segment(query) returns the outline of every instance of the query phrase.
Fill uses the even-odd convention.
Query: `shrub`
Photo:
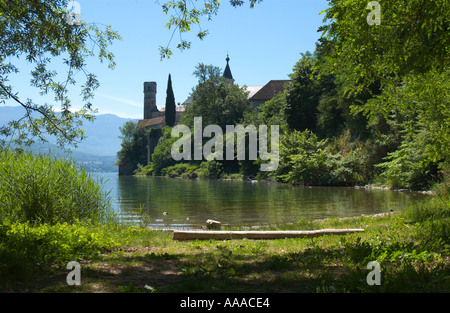
[[[223,168],[222,164],[214,160],[210,161],[202,162],[198,168],[195,172],[197,173],[198,177],[208,179],[220,179],[223,172]]]
[[[176,177],[180,177],[184,175],[182,174],[186,174],[185,176],[194,172],[197,168],[197,167],[198,166],[187,163],[178,163],[178,164],[162,169],[161,172],[162,175],[172,177],[170,178]]]
[[[327,141],[323,140],[319,140],[315,134],[308,130],[302,132],[294,131],[282,137],[280,153],[280,164],[278,168],[273,174],[277,180],[290,183],[311,185],[322,184],[327,184],[330,179],[330,169],[328,166],[328,162],[331,156],[325,149]]]
[[[378,165],[377,166],[383,169],[381,176],[381,178],[385,179],[386,183],[392,187],[404,187],[414,189],[425,189],[430,187],[434,183],[440,179],[438,164],[434,162],[430,162],[427,158],[422,148],[411,141],[405,141],[400,147],[399,149],[390,154],[386,157],[385,162]]]
[[[337,185],[354,185],[367,183],[371,176],[369,167],[371,167],[369,154],[364,143],[358,140],[352,140],[350,131],[347,130],[338,137],[334,138],[332,143],[327,146],[327,150],[331,156],[328,161],[331,172],[331,178],[330,183]]]
[[[368,182],[371,177],[371,161],[369,157],[369,153],[362,142],[351,139],[350,131],[345,132],[339,137],[332,139],[322,140],[313,132],[308,130],[301,132],[297,131],[293,131],[282,136],[280,146],[280,163],[278,169],[271,174],[276,180],[288,183],[310,185],[349,185],[364,184]]]
[[[138,167],[134,172],[135,175],[139,175],[152,176],[154,173],[154,167],[153,163],[148,164],[150,165],[144,166],[138,163]]]
[[[4,150],[0,154],[0,222],[29,222],[34,224],[47,223],[53,224],[62,223],[72,223],[79,220],[90,220],[94,222],[102,222],[112,217],[111,203],[108,194],[102,190],[101,182],[83,169],[77,167],[75,163],[68,159],[57,159],[49,155],[37,155],[29,153],[19,153]]]
[[[161,175],[164,168],[174,165],[177,162],[173,158],[171,153],[172,145],[180,138],[174,137],[172,139],[171,134],[172,128],[166,127],[163,132],[163,137],[161,138],[152,155],[153,171],[153,175]]]

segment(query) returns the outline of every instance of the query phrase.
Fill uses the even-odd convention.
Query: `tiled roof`
[[[248,97],[250,99],[259,91],[265,86],[245,86],[245,90],[249,92]]]
[[[163,116],[159,117],[157,117],[157,118],[140,120],[138,122],[138,127],[142,126],[144,127],[148,127],[161,124],[165,124],[165,117]]]
[[[285,87],[284,87],[286,83],[290,82],[290,80],[271,80],[263,87],[251,97],[250,96],[250,100],[269,100],[273,98],[277,93],[284,91]]]

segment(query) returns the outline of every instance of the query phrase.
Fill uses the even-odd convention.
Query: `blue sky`
[[[176,103],[183,102],[188,96],[197,81],[192,74],[197,63],[211,64],[225,69],[227,52],[230,57],[230,67],[236,83],[240,85],[263,85],[273,79],[287,79],[295,64],[300,58],[300,53],[313,50],[320,35],[317,31],[324,17],[318,14],[329,5],[327,0],[265,0],[251,9],[246,6],[234,9],[227,0],[223,0],[218,15],[211,21],[206,21],[200,26],[211,33],[201,42],[194,35],[198,29],[195,25],[192,34],[185,35],[184,39],[193,41],[191,49],[181,52],[175,48],[179,38],[176,33],[171,44],[174,53],[171,59],[160,61],[158,46],[166,46],[169,42],[172,32],[165,27],[170,17],[163,13],[160,5],[154,0],[78,0],[81,6],[81,19],[87,22],[109,25],[122,36],[122,40],[114,43],[110,50],[115,54],[116,68],[112,71],[95,59],[88,64],[88,70],[97,74],[101,85],[97,91],[93,106],[99,109],[99,114],[110,113],[129,118],[143,118],[143,82],[148,81],[157,81],[157,106],[164,106],[168,75],[171,74]],[[25,84],[19,91],[21,97],[36,97]],[[19,85],[29,81],[29,77],[20,81]],[[73,99],[75,109],[77,100]],[[84,81],[80,75],[80,84]]]

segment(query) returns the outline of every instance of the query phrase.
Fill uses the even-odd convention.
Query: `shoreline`
[[[381,186],[369,184],[365,185],[351,185],[347,186],[343,185],[306,185],[287,183],[280,182],[272,180],[264,179],[257,180],[259,179],[229,178],[210,179],[196,178],[186,178],[179,176],[175,177],[163,176],[152,176],[137,174],[132,175],[127,175],[125,176],[141,177],[145,177],[164,178],[173,179],[196,180],[203,180],[226,181],[238,181],[254,183],[261,183],[289,186],[309,188],[350,188],[355,189],[378,190],[385,190],[401,192],[422,193],[420,194],[436,195],[437,193],[432,190],[418,190],[406,188],[395,187]]]

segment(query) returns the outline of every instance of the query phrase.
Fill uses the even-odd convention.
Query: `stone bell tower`
[[[155,118],[160,116],[160,112],[158,110],[156,106],[156,98],[157,86],[156,82],[144,82],[144,120],[146,119],[150,119]]]

